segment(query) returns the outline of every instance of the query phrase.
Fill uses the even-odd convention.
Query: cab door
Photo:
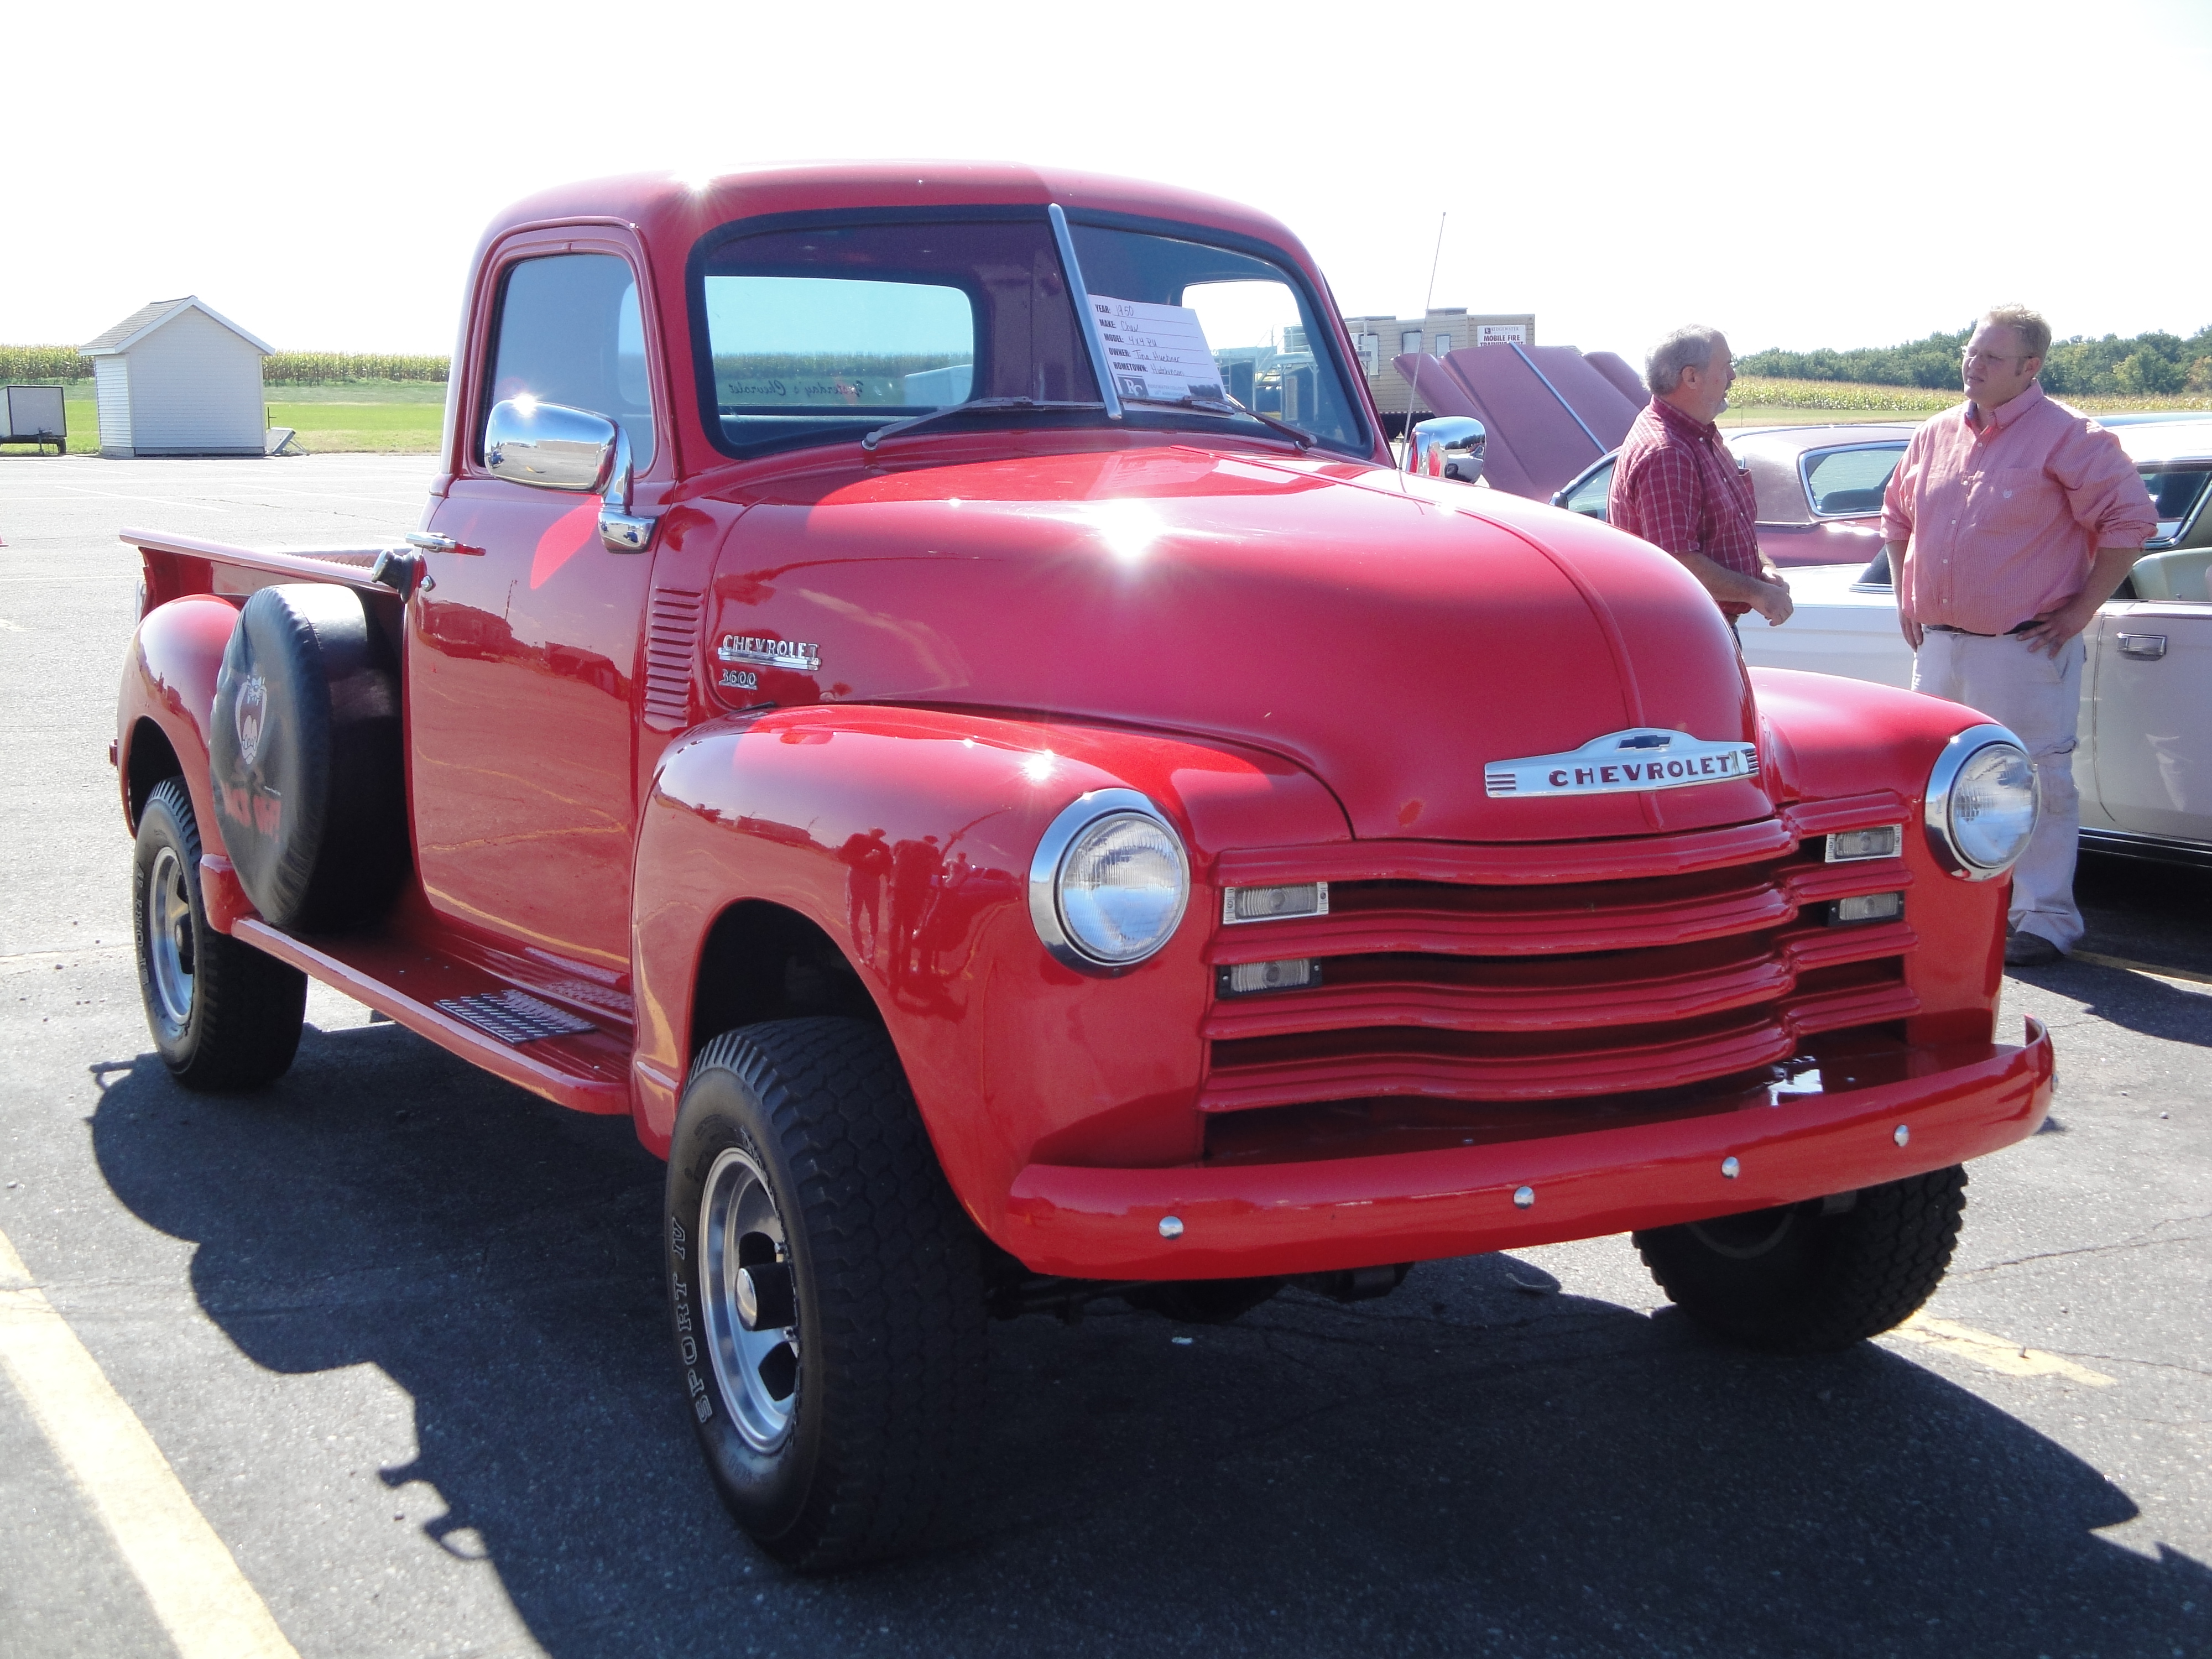
[[[2205,716],[2212,703],[2212,602],[2117,603],[2102,607],[2091,629],[2094,741],[2092,769],[2101,815],[2114,827],[2131,833],[2195,841],[2212,841],[2212,725]]]
[[[462,462],[428,529],[453,544],[425,553],[430,583],[410,610],[410,764],[417,861],[429,903],[446,919],[503,936],[516,946],[628,973],[631,855],[635,823],[634,684],[648,589],[650,557],[609,549],[599,532],[599,496],[495,478],[483,467],[483,427],[496,402],[528,398],[592,411],[623,426],[640,480],[661,469],[634,252],[630,249],[563,240],[511,244],[495,273],[491,326],[479,331]]]

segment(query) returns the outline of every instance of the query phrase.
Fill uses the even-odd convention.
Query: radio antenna
[[[1406,457],[1401,465],[1410,468],[1413,452],[1412,428],[1418,411],[1419,373],[1425,351],[1416,351],[1413,374],[1409,380],[1409,395],[1405,439]],[[1440,257],[1448,212],[1440,213],[1438,234],[1432,259],[1431,272],[1423,308],[1424,329],[1432,307],[1434,285]]]
[[[1439,228],[1426,297],[1425,298],[1424,314],[1425,320],[1432,307],[1434,284],[1440,260],[1441,250],[1448,213],[1440,213]]]

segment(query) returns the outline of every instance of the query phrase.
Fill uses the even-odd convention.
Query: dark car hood
[[[714,634],[801,642],[818,650],[819,670],[761,669],[758,696],[784,702],[900,702],[1043,713],[1054,718],[1160,727],[1256,745],[1303,765],[1336,793],[1356,836],[1493,841],[1625,836],[1749,821],[1771,810],[1758,784],[1735,781],[1646,793],[1513,799],[1486,793],[1486,763],[1565,751],[1628,727],[1662,727],[1720,742],[1753,739],[1754,716],[1740,659],[1716,606],[1674,560],[1607,527],[1495,492],[1358,465],[1158,447],[787,478],[736,520],[719,557],[711,618]]]

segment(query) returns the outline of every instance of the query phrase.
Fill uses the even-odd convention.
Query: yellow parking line
[[[1966,1325],[1923,1314],[1917,1313],[1888,1334],[1912,1342],[1930,1346],[1966,1358],[2002,1374],[2023,1377],[2057,1376],[2093,1387],[2113,1386],[2117,1379],[2050,1352],[2027,1348],[2008,1339]]]
[[[296,1653],[227,1548],[195,1506],[149,1434],[112,1387],[97,1364],[35,1284],[4,1235],[0,1233],[0,1363],[55,1451],[100,1519],[183,1659],[297,1659]]]
[[[2202,984],[2212,985],[2212,975],[2184,969],[2160,966],[2093,952],[2076,950],[2069,954],[2072,960],[2152,976]]]

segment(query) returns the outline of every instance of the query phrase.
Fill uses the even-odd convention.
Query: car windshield
[[[893,422],[975,402],[929,429],[969,424],[1095,425],[1104,419],[1097,381],[1048,220],[1040,210],[745,231],[741,222],[709,239],[696,278],[695,303],[704,322],[708,426],[738,456],[866,435]],[[1087,289],[1097,301],[1120,301],[1122,315],[1181,325],[1207,367],[1178,380],[1148,379],[1113,358],[1127,425],[1281,437],[1261,421],[1219,408],[1224,397],[1304,429],[1326,447],[1360,454],[1370,448],[1364,422],[1304,283],[1273,260],[1181,234],[1077,224],[1070,228]],[[1108,348],[1141,349],[1123,332]]]
[[[2205,497],[2209,483],[2212,483],[2212,472],[2200,465],[2189,468],[2162,469],[2148,466],[2141,471],[2160,522],[2152,539],[2153,545],[2173,543],[2187,532]]]
[[[1906,448],[1903,441],[1807,452],[1802,463],[1807,495],[1814,512],[1825,517],[1869,514],[1881,512],[1883,491]]]

